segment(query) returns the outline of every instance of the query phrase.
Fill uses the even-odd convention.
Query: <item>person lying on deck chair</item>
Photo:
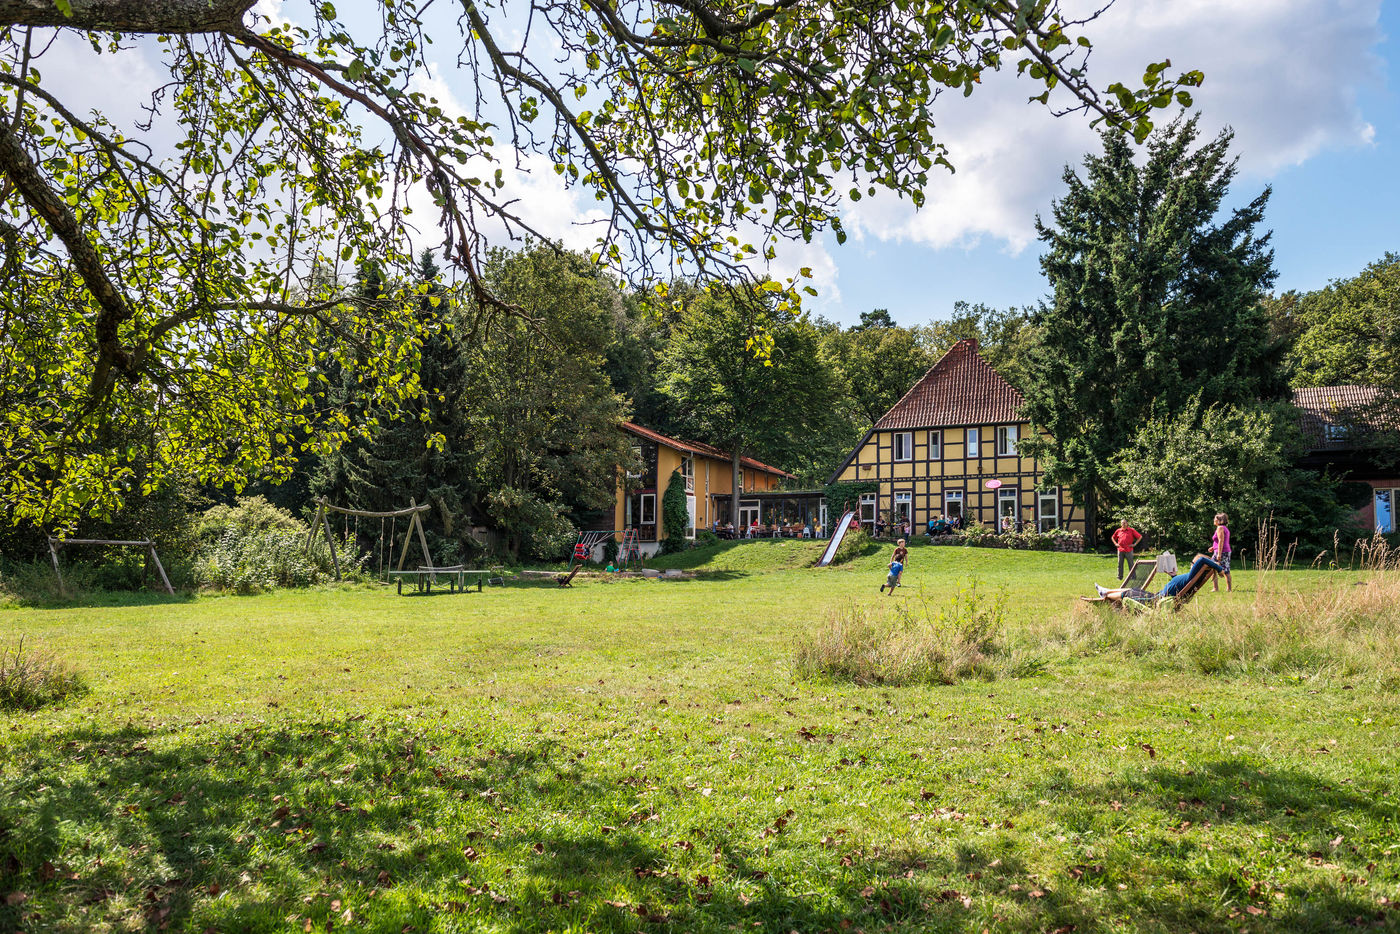
[[[1208,555],[1198,553],[1187,571],[1172,577],[1158,595],[1141,588],[1126,588],[1108,589],[1096,584],[1095,587],[1100,597],[1109,602],[1121,603],[1125,598],[1145,602],[1166,598],[1177,597],[1203,566],[1209,568],[1212,573],[1223,573],[1223,568]]]

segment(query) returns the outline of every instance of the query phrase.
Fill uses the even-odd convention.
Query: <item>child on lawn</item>
[[[885,592],[886,587],[890,588],[888,594],[892,595],[895,587],[899,586],[907,556],[906,540],[901,538],[897,543],[889,568],[887,582],[881,585],[881,593]]]
[[[1214,519],[1215,529],[1210,549],[1210,555],[1223,569],[1223,573],[1227,583],[1227,592],[1232,592],[1232,580],[1230,572],[1230,557],[1231,553],[1230,536],[1228,525],[1228,514],[1221,512],[1215,515]],[[1214,591],[1218,593],[1219,587],[1218,577],[1214,581]]]

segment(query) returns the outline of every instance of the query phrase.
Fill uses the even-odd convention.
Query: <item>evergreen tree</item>
[[[1087,511],[1092,536],[1096,530],[1098,500],[1110,492],[1107,482],[1109,463],[1148,419],[1176,412],[1198,397],[1197,413],[1214,406],[1283,398],[1288,390],[1281,364],[1283,346],[1274,337],[1261,303],[1275,276],[1268,234],[1257,234],[1269,196],[1268,188],[1244,206],[1218,216],[1236,170],[1228,130],[1197,148],[1198,127],[1196,118],[1177,121],[1151,137],[1142,165],[1122,133],[1105,134],[1103,153],[1084,160],[1085,178],[1066,168],[1067,194],[1053,204],[1053,224],[1036,223],[1047,250],[1040,263],[1053,288],[1053,298],[1034,315],[1039,340],[1025,378],[1026,417],[1050,437],[1027,439],[1022,450],[1042,457],[1049,483],[1068,485]]]
[[[422,251],[416,275],[419,297],[415,311],[420,392],[395,410],[357,409],[357,399],[347,398],[347,408],[372,426],[367,437],[352,439],[325,463],[315,483],[318,493],[342,504],[378,511],[402,508],[412,499],[435,507],[425,518],[431,547],[447,549],[434,557],[454,559],[468,546],[468,528],[477,493],[472,445],[463,402],[468,376],[465,357],[460,346],[454,305],[440,281],[440,271],[430,251]],[[358,299],[369,304],[382,300],[383,282],[373,265],[366,265],[357,278]],[[379,528],[364,528],[360,537],[366,546],[378,537]]]
[[[674,470],[669,479],[661,500],[662,517],[666,532],[666,536],[662,543],[662,553],[674,553],[684,549],[689,522],[689,513],[684,478],[680,470]]]

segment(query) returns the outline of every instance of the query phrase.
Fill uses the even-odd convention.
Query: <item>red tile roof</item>
[[[1294,391],[1293,403],[1300,411],[1299,422],[1300,428],[1311,450],[1354,448],[1356,439],[1347,435],[1352,427],[1371,431],[1400,428],[1400,413],[1386,410],[1379,387],[1362,385],[1339,385],[1335,386],[1302,388]],[[1333,436],[1328,436],[1328,428],[1334,428]]]
[[[959,340],[875,425],[873,430],[932,428],[1022,422],[1019,411],[1024,401],[1022,395],[1001,377],[979,354],[976,340]]]
[[[720,460],[727,463],[731,461],[731,454],[711,445],[700,442],[684,441],[670,437],[632,422],[623,422],[622,427],[635,435],[684,452]],[[789,479],[795,479],[795,475],[749,457],[741,457],[741,464],[745,467]]]

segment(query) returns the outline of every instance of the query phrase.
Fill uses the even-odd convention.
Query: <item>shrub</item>
[[[87,691],[86,682],[80,674],[47,652],[26,646],[23,637],[12,647],[0,647],[0,710],[31,710]]]
[[[709,546],[718,544],[720,540],[717,534],[708,529],[702,529],[697,531],[695,543],[697,547]]]
[[[305,534],[269,531],[241,534],[229,529],[216,541],[204,547],[196,564],[196,578],[201,585],[242,594],[255,593],[278,587],[306,586],[329,579],[333,571],[333,562],[324,540],[318,539],[309,556],[305,551]],[[358,570],[359,564],[344,549],[344,543],[337,543],[342,572]]]
[[[296,518],[289,512],[270,503],[262,496],[238,497],[232,505],[217,505],[205,511],[197,523],[197,533],[203,541],[217,540],[231,531],[241,536],[255,533],[276,532],[306,535],[308,530],[306,524]]]
[[[999,642],[1004,628],[1006,595],[1003,589],[988,597],[975,580],[962,587],[944,606],[934,606],[922,593],[908,603],[866,605],[858,604],[832,611],[825,622],[799,637],[795,652],[795,669],[804,677],[823,677],[865,685],[949,684],[974,677],[990,680],[1000,673],[1009,673]],[[1021,662],[1015,667],[1027,673],[1039,670],[1037,665]]]
[[[673,471],[662,498],[661,507],[665,536],[661,543],[661,552],[666,555],[683,550],[687,545],[686,533],[689,519],[684,477],[678,468]]]
[[[202,516],[198,526],[201,542],[195,565],[195,578],[201,585],[243,594],[259,592],[277,587],[307,586],[328,579],[334,569],[329,549],[319,536],[309,556],[304,550],[308,527],[286,511],[271,504],[261,497],[238,498],[233,506],[214,506]],[[358,561],[344,542],[337,542],[337,550],[343,572],[358,570]]]
[[[833,566],[846,563],[858,557],[876,551],[879,547],[861,527],[847,531],[831,562]]]

